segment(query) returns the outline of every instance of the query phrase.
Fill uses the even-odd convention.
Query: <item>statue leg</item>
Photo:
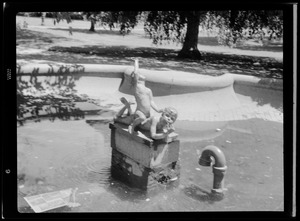
[[[139,125],[146,120],[146,116],[141,112],[140,111],[136,111],[136,113],[135,113],[137,117],[135,118],[133,122],[128,128],[129,133],[133,134],[137,133],[135,131],[135,127]]]
[[[132,115],[132,110],[130,104],[126,99],[126,98],[123,97],[120,99],[121,101],[124,105],[124,107],[115,115],[114,120],[115,120],[123,115],[126,109],[128,110],[127,116],[128,114],[128,116]]]
[[[125,106],[128,110],[127,116],[128,115],[132,115],[132,112],[131,105],[127,100],[126,98],[122,97],[120,100]]]

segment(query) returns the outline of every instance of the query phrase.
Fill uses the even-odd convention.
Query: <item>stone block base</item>
[[[126,126],[115,123],[116,124],[110,124],[111,134],[111,145],[112,149],[111,166],[111,175],[113,178],[125,183],[132,187],[147,191],[147,193],[155,193],[162,189],[177,186],[179,182],[180,171],[178,159],[179,157],[179,140],[163,141],[162,140],[156,141],[142,135],[133,135],[128,132]]]
[[[155,169],[148,168],[133,160],[128,157],[120,152],[112,148],[111,169],[111,176],[116,179],[126,184],[131,187],[140,189],[147,192],[149,194],[154,194],[158,192],[167,188],[178,186],[179,182],[179,164],[176,162],[165,165],[163,168]]]

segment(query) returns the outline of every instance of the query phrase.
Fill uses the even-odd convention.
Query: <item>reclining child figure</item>
[[[135,129],[138,125],[142,129],[150,131],[151,138],[156,139],[161,139],[165,138],[174,131],[173,123],[177,120],[177,112],[175,108],[170,107],[163,109],[159,109],[156,105],[153,99],[153,95],[151,90],[145,86],[145,77],[139,74],[138,69],[138,61],[136,58],[135,63],[134,70],[131,76],[132,78],[132,83],[134,87],[134,94],[137,105],[136,110],[132,115],[132,110],[129,102],[123,97],[120,99],[124,106],[117,114],[114,120],[120,123],[129,124],[128,131],[132,134],[136,134]],[[157,112],[162,114],[159,118],[151,115],[150,113],[151,107]],[[127,108],[128,113],[126,117],[122,116]]]

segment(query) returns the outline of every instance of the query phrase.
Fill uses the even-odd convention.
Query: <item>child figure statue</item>
[[[175,131],[174,125],[173,125],[177,118],[178,114],[175,108],[171,107],[166,107],[168,108],[163,109],[162,113],[160,117],[151,116],[143,121],[139,126],[141,129],[145,130],[150,131],[150,134],[151,138],[156,139],[162,139],[167,138],[169,134]],[[125,107],[120,110],[115,119],[115,123],[116,122],[127,124],[130,124],[135,121],[135,117],[136,117],[134,114],[122,117],[123,114],[126,109],[130,108],[130,105],[125,98],[121,98],[121,99],[125,105]],[[128,113],[130,112],[128,109]]]
[[[145,76],[139,74],[139,70],[138,59],[135,60],[134,70],[132,74],[131,74],[133,86],[134,86],[134,95],[136,102],[137,106],[134,115],[135,113],[135,118],[133,122],[129,127],[128,129],[130,133],[135,133],[135,127],[140,124],[144,124],[145,120],[150,117],[150,113],[151,107],[157,112],[161,114],[162,110],[158,108],[153,99],[153,95],[151,89],[147,88],[145,85]]]
[[[139,74],[138,67],[138,61],[136,58],[135,63],[134,70],[131,76],[134,88],[134,95],[136,102],[137,106],[135,112],[133,113],[129,102],[123,97],[120,99],[124,106],[117,114],[114,120],[116,122],[127,124],[129,125],[128,132],[132,134],[136,134],[135,129],[138,125],[142,129],[150,131],[150,136],[154,139],[161,139],[165,138],[175,130],[173,124],[177,118],[177,112],[175,108],[170,107],[163,109],[159,109],[155,103],[153,99],[153,95],[151,90],[145,86],[145,77]],[[151,116],[150,111],[152,107],[156,112],[163,114],[159,117]],[[123,116],[126,109],[127,111],[127,116]]]

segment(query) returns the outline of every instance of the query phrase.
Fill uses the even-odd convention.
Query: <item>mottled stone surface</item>
[[[154,190],[163,189],[167,185],[177,183],[179,178],[179,165],[178,161],[179,157],[179,140],[175,139],[163,140],[153,140],[140,132],[136,135],[129,134],[127,128],[128,126],[116,123],[114,124],[110,124],[111,134],[112,160],[111,158],[111,174],[114,178],[126,183],[130,186],[153,192]],[[177,135],[173,136],[177,138]]]

